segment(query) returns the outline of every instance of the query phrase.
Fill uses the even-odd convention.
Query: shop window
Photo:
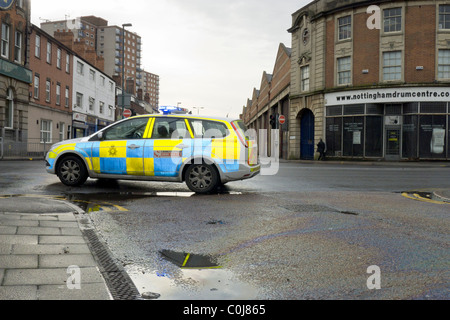
[[[382,157],[383,137],[383,116],[367,116],[366,119],[366,128],[365,133],[366,131],[365,144],[365,157]]]
[[[329,106],[331,107],[327,107],[327,116],[341,116],[342,114],[342,106]]]
[[[416,102],[417,103],[408,103],[404,104],[403,109],[403,113],[406,114],[417,114],[419,109],[418,106],[420,105]]]
[[[364,153],[363,147],[364,137],[364,117],[343,117],[343,156],[358,157],[363,157]]]
[[[392,115],[401,115],[402,113],[402,105],[400,104],[389,104],[387,105],[386,106],[386,114],[387,116]]]
[[[447,116],[443,115],[420,115],[419,118],[420,127],[419,128],[419,146],[420,158],[446,158],[446,149],[445,136],[446,124]]]
[[[434,114],[441,113],[447,113],[447,104],[446,102],[434,103],[428,102],[430,103],[421,103],[420,108],[420,113],[424,114],[428,114],[430,113]]]
[[[366,109],[367,107],[367,114],[372,115],[383,115],[384,113],[384,105],[380,104],[367,104]]]
[[[365,112],[365,105],[363,104],[359,104],[357,105],[352,105],[344,106],[344,115],[357,115],[364,114]]]
[[[342,118],[327,118],[326,138],[327,150],[327,154],[332,157],[341,156],[342,148],[341,142],[342,140]]]
[[[414,159],[418,158],[418,116],[416,115],[403,116],[403,137],[402,154],[403,158]]]

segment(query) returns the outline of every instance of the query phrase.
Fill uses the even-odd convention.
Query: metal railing
[[[2,137],[0,137],[0,160],[30,159],[45,159],[46,154],[54,143],[57,143],[57,141],[50,143],[46,142],[42,142],[39,138],[35,139],[31,138],[26,141],[20,141],[6,140]]]

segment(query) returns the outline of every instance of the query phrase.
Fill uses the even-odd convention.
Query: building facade
[[[288,120],[284,125],[279,125],[272,127],[270,121],[271,117],[277,117],[283,114],[287,119],[289,115],[290,103],[289,97],[290,95],[291,49],[281,43],[278,48],[276,59],[272,73],[263,72],[259,89],[254,88],[252,98],[247,100],[247,104],[243,108],[242,118],[248,127],[264,134],[260,134],[259,143],[261,152],[266,156],[275,156],[273,148],[278,148],[279,156],[285,159],[289,157],[289,136],[290,124]],[[280,129],[280,136],[273,138],[278,141],[272,140],[272,136],[271,129]]]
[[[29,95],[30,99],[29,110],[28,138],[29,143],[38,143],[50,145],[70,138],[72,129],[72,104],[73,72],[72,68],[73,60],[73,52],[48,34],[36,26],[32,25],[29,37],[30,49],[30,67],[33,73],[33,83],[29,90]]]
[[[2,152],[6,150],[16,150],[22,147],[14,143],[19,143],[26,142],[28,138],[28,128],[29,120],[28,109],[29,101],[28,97],[30,84],[32,83],[32,73],[29,67],[29,60],[27,48],[27,36],[30,23],[30,0],[23,0],[21,1],[3,1],[0,5],[1,33],[0,64],[0,141],[2,144]],[[0,157],[4,157],[1,153]]]
[[[321,137],[326,140],[328,157],[366,159],[404,160],[413,159],[450,159],[449,145],[450,123],[450,3],[446,1],[343,1],[322,0],[314,2],[293,14],[293,23],[289,31],[292,35],[292,56],[290,108],[290,142],[289,151],[292,158],[303,159],[314,159],[315,147]]]
[[[149,113],[153,113],[154,110],[158,110],[160,105],[159,102],[159,91],[160,79],[159,75],[154,74],[146,71],[141,71],[141,77],[142,75],[141,84],[142,84],[140,88],[142,91],[143,98],[139,99],[146,101],[149,105]]]
[[[73,88],[72,92],[73,106],[73,137],[75,138],[87,136],[93,134],[97,131],[111,124],[115,121],[116,100],[116,86],[114,80],[100,70],[91,65],[85,60],[75,54],[72,67],[73,79]]]

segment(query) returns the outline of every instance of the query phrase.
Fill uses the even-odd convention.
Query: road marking
[[[416,192],[412,192],[408,193],[409,192],[405,192],[401,194],[403,195],[402,196],[409,199],[423,202],[435,204],[439,204],[441,205],[446,204],[450,204],[442,201],[433,200],[422,196]]]

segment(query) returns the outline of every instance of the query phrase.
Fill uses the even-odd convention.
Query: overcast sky
[[[291,26],[293,13],[310,2],[310,0],[132,0],[125,1],[113,0],[84,0],[72,1],[50,0],[31,0],[32,5],[31,14],[33,23],[39,26],[43,20],[64,20],[67,15],[72,19],[82,16],[95,15],[108,20],[110,25],[134,24],[129,30],[142,36],[143,47],[142,67],[147,71],[160,76],[160,105],[176,105],[181,101],[181,106],[197,112],[193,107],[203,107],[201,114],[217,116],[238,116],[255,88],[259,89],[263,72],[272,73],[279,44],[284,43],[287,47],[291,47],[291,38],[287,30]]]

